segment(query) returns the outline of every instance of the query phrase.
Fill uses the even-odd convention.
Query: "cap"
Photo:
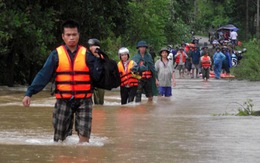
[[[95,38],[92,38],[88,40],[88,46],[100,46],[100,41],[99,40]]]

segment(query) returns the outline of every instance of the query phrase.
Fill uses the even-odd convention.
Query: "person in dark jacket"
[[[230,51],[225,45],[222,49],[222,53],[226,56],[225,61],[224,59],[222,66],[222,70],[223,68],[226,74],[224,75],[229,76],[230,74],[230,68],[232,68],[232,61]]]
[[[144,91],[149,102],[153,100],[153,96],[158,94],[158,91],[155,85],[155,81],[156,79],[156,83],[159,84],[158,79],[158,77],[155,69],[154,64],[152,57],[147,51],[148,46],[146,42],[144,41],[139,41],[136,48],[138,49],[138,50],[137,54],[134,55],[132,59],[137,64],[133,69],[142,73],[142,77],[139,81],[136,96],[135,102],[141,102],[141,96]]]
[[[100,88],[95,87],[93,90],[93,94],[94,104],[97,105],[103,105],[104,103],[105,90]],[[95,38],[92,38],[88,40],[88,49],[91,49],[93,45],[94,46],[100,47],[100,42],[99,40]],[[90,62],[94,67],[94,61],[96,60],[94,60]],[[91,54],[90,50],[87,52]]]

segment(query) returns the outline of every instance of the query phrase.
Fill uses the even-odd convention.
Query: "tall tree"
[[[246,31],[245,35],[245,39],[248,40],[249,26],[249,12],[248,14],[249,10],[249,0],[246,0],[246,20],[245,33]]]
[[[189,4],[195,3],[191,0],[171,0],[171,1],[168,8],[170,10],[170,14],[165,28],[165,34],[167,37],[167,42],[170,44],[179,44],[183,42],[189,42],[191,37],[190,36],[190,30],[191,28],[194,24],[194,17],[193,15],[194,13],[192,8],[193,6]]]
[[[158,1],[145,0],[139,1],[141,0],[134,0],[130,2],[129,1],[129,5],[130,15],[129,16],[127,25],[128,29],[126,34],[123,39],[128,41],[127,42],[133,45],[136,45],[137,41],[138,41],[142,39],[146,40],[148,43],[156,47],[157,48],[160,46],[164,43],[166,43],[166,37],[164,34],[165,24],[167,23],[169,15],[169,11],[168,6],[169,4],[169,0],[156,0]]]
[[[2,73],[0,83],[10,86],[14,86],[15,82],[21,83],[25,83],[28,81],[30,81],[37,71],[35,70],[40,66],[36,63],[41,63],[45,57],[47,53],[47,47],[54,42],[54,38],[52,34],[51,34],[54,23],[54,17],[53,19],[54,10],[50,8],[51,9],[42,8],[42,6],[37,2],[30,3],[26,1],[22,2],[18,2],[13,0],[0,1],[1,13],[0,12],[1,19],[0,27],[2,35],[0,35],[1,39],[1,44],[5,46],[4,50],[1,55],[1,65],[0,63]]]
[[[259,7],[260,9],[259,0],[257,0],[257,16],[256,21],[257,21],[256,25],[257,23],[256,28],[256,35],[259,40],[260,38],[260,25],[259,27],[260,18]]]

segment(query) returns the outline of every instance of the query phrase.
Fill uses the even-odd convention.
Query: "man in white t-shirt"
[[[238,35],[236,31],[234,30],[233,29],[230,33],[230,37],[232,45],[237,45],[237,37]]]

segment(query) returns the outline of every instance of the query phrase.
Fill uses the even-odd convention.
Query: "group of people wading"
[[[39,92],[48,84],[51,79],[55,79],[56,88],[54,93],[56,97],[56,103],[53,112],[54,142],[63,141],[69,136],[72,135],[73,127],[75,123],[75,129],[79,137],[79,143],[89,142],[92,125],[92,94],[94,90],[93,83],[100,80],[103,70],[102,61],[104,58],[96,52],[100,45],[90,45],[86,48],[78,44],[80,35],[79,30],[79,24],[73,20],[67,20],[61,25],[62,37],[65,44],[58,47],[51,52],[42,68],[35,77],[32,83],[28,88],[22,101],[25,107],[29,107],[31,103],[31,97]],[[175,68],[179,69],[182,78],[185,63],[187,56],[184,51],[184,47],[180,47],[174,56],[176,64],[173,59],[169,59],[169,54],[171,54],[170,48],[162,48],[159,52],[159,58],[154,64],[154,58],[148,52],[148,46],[146,42],[142,40],[137,43],[137,52],[130,60],[130,55],[129,50],[125,47],[120,48],[118,52],[120,60],[118,63],[118,70],[120,74],[121,82],[120,87],[121,105],[131,102],[141,102],[142,94],[145,94],[149,101],[153,101],[153,96],[158,95],[168,97],[172,95],[172,86],[176,86],[175,75]],[[211,64],[210,58],[208,57],[208,53],[204,52],[200,60],[203,70],[203,78],[208,79],[208,70]],[[196,67],[195,60],[194,67]]]
[[[102,73],[104,70],[102,63],[103,57],[97,52],[100,47],[94,44],[87,47],[78,44],[80,35],[79,28],[79,23],[73,20],[68,20],[63,22],[61,28],[62,34],[62,38],[65,44],[58,47],[52,51],[41,69],[37,74],[26,92],[22,102],[25,107],[29,107],[31,103],[31,97],[39,92],[54,78],[55,80],[55,90],[56,102],[53,111],[54,142],[64,141],[68,136],[72,135],[73,127],[75,123],[75,129],[79,137],[79,143],[89,142],[92,125],[92,107],[93,105],[92,96],[94,89],[93,83],[98,82],[101,78]],[[122,81],[121,86],[122,104],[133,101],[134,96],[136,98],[136,102],[141,102],[142,94],[144,91],[150,102],[152,101],[157,89],[153,89],[152,83],[159,83],[153,60],[151,56],[146,50],[147,46],[146,42],[140,41],[137,46],[139,51],[130,62],[128,49],[122,47],[119,51],[119,54],[121,61],[118,65],[118,68],[121,73],[121,77]],[[133,70],[133,75],[128,73]]]

